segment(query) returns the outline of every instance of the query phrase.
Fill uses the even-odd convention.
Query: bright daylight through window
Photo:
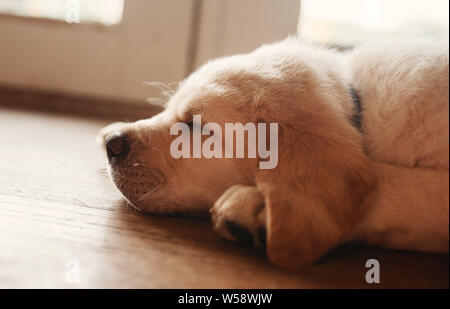
[[[27,17],[41,18],[45,18],[66,21],[67,15],[71,8],[77,8],[79,11],[79,22],[96,22],[108,25],[112,25],[120,23],[123,12],[124,0],[57,0],[0,0],[0,13],[9,14]]]
[[[449,0],[443,0],[349,0],[302,0],[301,5],[298,29],[301,36],[311,41],[340,46],[353,46],[365,42],[373,42],[390,40],[424,38],[436,38],[449,37]]]

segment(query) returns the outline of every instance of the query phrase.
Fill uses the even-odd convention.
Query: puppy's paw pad
[[[266,242],[267,232],[265,227],[260,226],[259,228],[258,226],[258,236],[259,244],[260,246],[265,248],[266,246]]]
[[[234,241],[239,241],[248,244],[253,244],[256,246],[264,246],[266,238],[265,225],[265,211],[264,198],[259,190],[255,187],[236,185],[225,191],[215,204],[211,210],[212,218],[216,232],[226,239]]]
[[[241,242],[247,244],[253,244],[253,238],[254,238],[251,232],[246,228],[242,226],[231,221],[226,221],[226,227],[230,234],[235,238]]]

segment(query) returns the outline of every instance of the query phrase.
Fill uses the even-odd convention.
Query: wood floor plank
[[[270,264],[262,251],[221,240],[212,230],[210,222],[204,219],[151,216],[138,213],[126,204],[102,171],[105,156],[95,141],[96,133],[105,123],[100,121],[43,113],[34,113],[0,107],[0,288],[240,288],[424,288],[448,288],[448,255],[434,255],[392,251],[373,248],[349,247],[337,249],[315,264],[293,273],[282,270]],[[379,259],[381,266],[381,285],[370,285],[365,282],[365,261],[371,258]],[[70,284],[66,279],[70,267],[74,261],[79,264],[80,280],[78,284]]]

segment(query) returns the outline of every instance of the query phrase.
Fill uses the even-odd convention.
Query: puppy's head
[[[285,266],[294,266],[313,260],[344,238],[356,223],[362,212],[361,206],[373,183],[368,160],[363,153],[360,133],[349,123],[353,113],[352,101],[346,80],[345,66],[339,63],[337,54],[303,45],[295,40],[287,40],[280,43],[261,47],[252,53],[215,60],[205,65],[185,80],[160,114],[149,119],[127,124],[116,124],[105,128],[102,132],[108,156],[110,175],[117,187],[131,204],[144,211],[169,213],[206,211],[226,189],[235,184],[257,185],[265,196],[268,209],[268,247],[270,260]],[[210,158],[174,158],[169,150],[176,136],[170,134],[171,126],[182,121],[190,126],[194,115],[201,115],[202,123],[216,123],[224,130],[225,123],[278,123],[278,166],[271,170],[260,170],[258,166],[259,158]]]
[[[254,183],[253,173],[258,163],[256,159],[210,158],[194,158],[193,149],[193,131],[195,126],[192,122],[194,115],[200,115],[202,124],[215,123],[221,127],[224,134],[224,123],[242,123],[255,122],[257,117],[254,103],[257,88],[261,87],[262,77],[256,73],[249,55],[221,59],[208,63],[180,84],[179,89],[171,98],[162,112],[152,118],[131,123],[116,123],[106,127],[101,132],[107,155],[109,174],[115,185],[132,205],[143,211],[163,213],[207,213],[208,209],[227,188],[235,184],[249,184]],[[190,143],[190,158],[174,158],[171,154],[171,144],[178,137],[170,134],[172,126],[178,123],[183,123],[189,126],[191,135],[190,140],[184,142]],[[202,135],[203,142],[208,136]],[[226,142],[223,136],[221,143]]]

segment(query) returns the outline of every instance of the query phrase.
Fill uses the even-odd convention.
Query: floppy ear
[[[267,220],[267,251],[270,261],[285,268],[294,269],[318,259],[328,250],[345,240],[356,226],[367,208],[369,194],[375,187],[376,179],[372,171],[370,159],[364,154],[360,134],[346,120],[335,117],[323,117],[316,114],[303,119],[292,120],[280,124],[279,148],[279,157],[278,166],[273,170],[261,170],[257,172],[257,185],[265,197]]]

